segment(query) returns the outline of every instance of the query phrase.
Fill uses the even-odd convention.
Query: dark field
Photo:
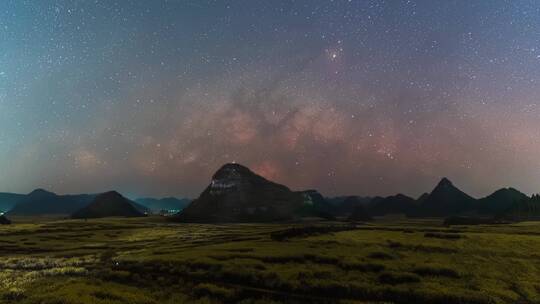
[[[271,224],[245,224],[215,225],[171,224],[158,216],[140,219],[68,220],[13,218],[16,224],[0,228],[0,303],[232,303],[331,302],[354,303],[540,303],[540,223],[530,222],[517,224],[444,227],[439,220],[380,219],[372,223],[353,226],[341,223]]]

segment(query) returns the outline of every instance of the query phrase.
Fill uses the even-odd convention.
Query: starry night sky
[[[295,189],[316,188],[324,194],[390,195],[399,192],[415,196],[429,190],[445,175],[465,191],[479,197],[503,186],[513,186],[527,193],[540,192],[540,1],[381,1],[339,0],[279,1],[145,1],[40,1],[4,0],[0,2],[0,191],[27,192],[39,186],[61,193],[100,192],[114,188],[130,196],[149,195],[197,196],[209,182],[211,174],[224,163],[236,161],[267,177]]]

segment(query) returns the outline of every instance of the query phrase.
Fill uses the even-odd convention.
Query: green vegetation
[[[241,224],[211,225],[170,223],[159,217],[80,220],[13,218],[14,224],[0,227],[0,303],[218,303],[302,303],[325,302],[358,303],[539,303],[540,297],[540,222],[510,224],[459,226],[447,227],[439,220],[378,219],[370,223],[353,225],[336,222],[314,222],[302,224]]]

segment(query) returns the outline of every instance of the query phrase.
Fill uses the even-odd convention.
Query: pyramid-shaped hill
[[[423,196],[416,213],[416,215],[429,216],[447,216],[473,212],[476,206],[476,199],[475,199],[454,186],[452,182],[446,178],[443,178],[428,196]]]
[[[7,225],[11,224],[11,221],[4,216],[5,215],[0,215],[0,225]]]
[[[124,197],[119,193],[115,191],[111,191],[99,195],[87,206],[72,214],[72,218],[92,218],[115,217],[140,217],[144,215],[131,200]]]
[[[26,195],[23,195],[12,209],[8,213],[8,215],[27,216],[54,215],[68,215],[88,205],[95,197],[95,195],[89,195],[85,194],[77,195],[60,195],[41,189],[37,189]]]
[[[412,198],[402,194],[397,194],[397,195],[374,199],[369,205],[369,211],[371,215],[378,216],[382,216],[388,214],[411,214],[416,210],[417,204],[416,200]]]
[[[301,192],[294,192],[285,186],[270,181],[256,174],[244,166],[237,164],[226,164],[213,175],[210,185],[204,190],[202,194],[173,219],[182,222],[199,222],[203,223],[222,222],[261,222],[291,220],[297,218],[298,212],[304,203],[304,198]]]

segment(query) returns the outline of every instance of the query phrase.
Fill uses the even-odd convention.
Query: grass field
[[[540,223],[530,222],[508,225],[443,227],[440,220],[382,219],[369,223],[352,226],[341,223],[269,224],[202,225],[169,223],[159,216],[140,219],[73,220],[14,218],[15,225],[0,226],[0,303],[238,303],[303,303],[326,302],[359,303],[540,303]]]

